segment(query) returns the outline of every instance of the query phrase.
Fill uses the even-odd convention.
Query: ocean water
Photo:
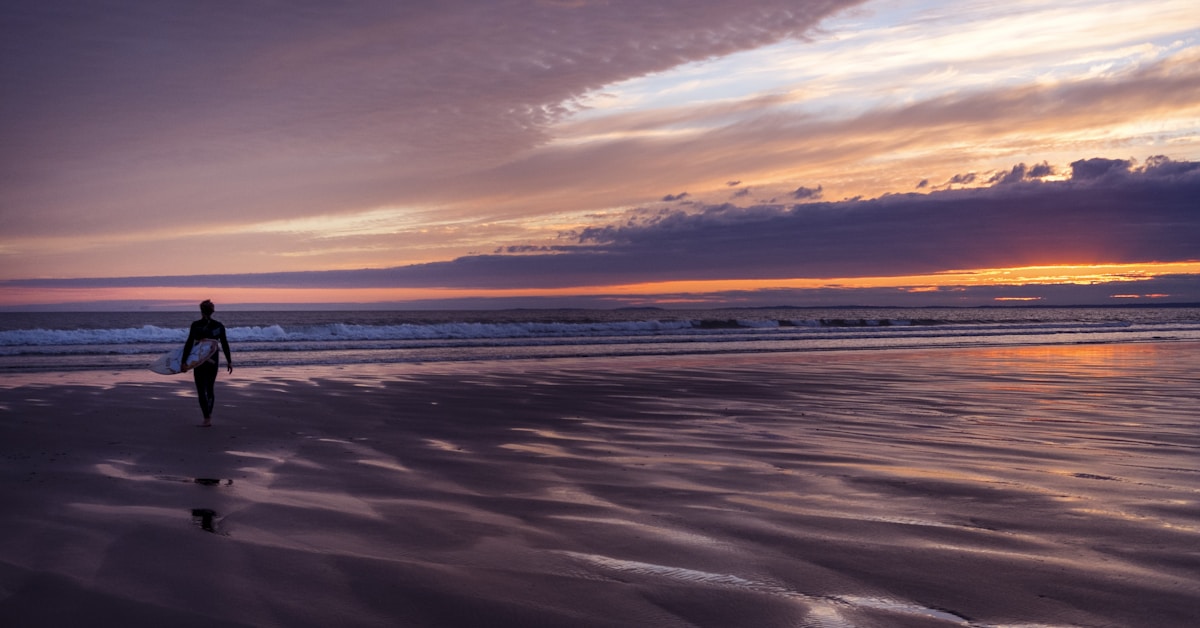
[[[1068,308],[1007,307],[999,308],[824,308],[692,310],[633,309],[619,310],[401,311],[221,311],[215,317],[226,325],[236,367],[257,367],[623,356],[787,352],[942,347],[1200,340],[1200,307],[1138,307]],[[57,312],[53,313],[0,313],[0,373],[144,368],[158,356],[183,343],[188,325],[199,315],[183,312]]]

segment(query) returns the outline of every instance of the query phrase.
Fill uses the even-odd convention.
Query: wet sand
[[[139,372],[5,376],[0,393],[0,626],[254,626],[1200,626],[1200,346],[1189,342],[1126,345],[826,353],[240,370],[219,378],[215,428],[203,429],[190,378]]]

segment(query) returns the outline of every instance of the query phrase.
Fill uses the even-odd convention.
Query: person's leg
[[[205,382],[206,378],[202,372],[201,367],[197,367],[192,369],[193,376],[200,406],[203,413],[207,416],[208,414],[206,398],[206,386]]]
[[[204,417],[204,425],[210,425],[211,416],[215,402],[215,383],[218,371],[217,366],[210,363],[205,363],[193,369],[199,401]]]

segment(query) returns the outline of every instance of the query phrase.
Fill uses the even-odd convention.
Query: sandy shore
[[[190,379],[135,372],[10,376],[0,388],[0,626],[816,626],[1200,626],[1200,345],[1165,344],[583,360],[239,371],[219,379],[215,427],[203,430]]]

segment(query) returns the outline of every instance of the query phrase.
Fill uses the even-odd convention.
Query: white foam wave
[[[487,340],[491,339],[633,337],[678,333],[703,333],[707,335],[757,331],[847,333],[859,332],[892,333],[933,333],[939,335],[1005,333],[1043,333],[1059,331],[1089,331],[1127,327],[1127,323],[1075,324],[1054,323],[1019,325],[945,325],[925,332],[906,321],[869,321],[832,324],[828,321],[787,321],[747,319],[714,326],[701,321],[667,320],[583,323],[569,322],[521,322],[499,323],[459,322],[423,324],[370,325],[338,323],[293,327],[277,325],[232,327],[227,330],[230,341],[274,343],[407,340]],[[184,342],[187,330],[145,325],[140,327],[104,329],[24,329],[0,331],[0,347],[20,347],[167,343]]]
[[[1035,343],[1058,344],[1160,340],[1200,340],[1200,322],[1183,317],[1147,322],[1100,320],[1049,320],[1005,319],[990,321],[893,317],[832,319],[822,318],[790,320],[777,315],[698,318],[564,320],[401,320],[375,320],[356,313],[345,318],[271,313],[228,327],[229,338],[243,365],[338,364],[359,363],[666,354],[928,347]],[[0,328],[0,369],[73,368],[98,364],[138,365],[138,356],[164,352],[184,342],[187,327],[174,327],[155,320],[136,327],[125,314],[103,329],[104,317],[91,317],[74,328],[68,319],[62,328]]]
[[[151,325],[135,328],[99,329],[25,329],[0,331],[0,347],[52,345],[99,345],[137,343],[183,342],[186,338],[186,330],[164,328]]]
[[[490,339],[544,337],[582,337],[647,334],[692,328],[689,321],[630,321],[626,322],[585,323],[522,322],[518,323],[468,323],[365,325],[338,323],[300,327],[288,329],[279,325],[232,327],[226,331],[231,342],[313,342],[341,340],[409,340]],[[99,345],[184,342],[187,330],[165,328],[147,325],[137,328],[105,329],[31,329],[0,331],[0,347],[36,346]]]

